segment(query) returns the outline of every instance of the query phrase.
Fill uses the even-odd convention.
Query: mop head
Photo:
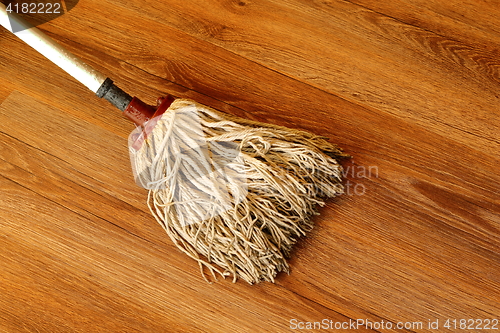
[[[212,275],[233,276],[233,282],[240,278],[251,284],[263,281],[273,281],[279,271],[289,272],[289,266],[286,260],[294,243],[313,228],[311,217],[317,214],[317,207],[324,204],[323,199],[344,193],[341,183],[342,168],[336,160],[347,156],[324,138],[306,132],[248,120],[220,112],[190,100],[177,99],[156,122],[152,131],[144,138],[139,129],[129,137],[131,159],[136,181],[139,185],[149,190],[148,203],[151,212],[179,249],[199,263],[202,274],[206,279],[206,268]]]

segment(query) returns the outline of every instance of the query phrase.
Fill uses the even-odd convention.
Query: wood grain
[[[468,143],[498,156],[498,137],[496,129],[500,122],[497,111],[500,97],[498,93],[499,73],[495,61],[498,57],[498,47],[462,43],[410,25],[370,10],[345,2],[337,3],[333,6],[328,2],[273,1],[263,2],[220,1],[216,3],[198,0],[188,16],[179,14],[184,8],[184,1],[171,1],[169,11],[147,7],[140,8],[147,16],[155,18],[155,25],[166,24],[197,38],[204,40],[307,83],[351,100],[356,100],[384,111],[399,114],[442,134],[452,135],[455,140],[464,140]],[[465,102],[470,112],[464,112],[463,107]],[[248,21],[252,22],[252,29],[248,29]],[[140,1],[136,1],[135,6],[140,7]],[[423,116],[420,109],[427,109]],[[369,42],[371,47],[362,47]],[[423,96],[433,96],[432,100]]]
[[[445,319],[500,318],[500,179],[498,7],[496,1],[372,1],[234,0],[108,1],[82,0],[71,12],[39,28],[110,77],[125,90],[149,102],[166,93],[187,97],[227,112],[250,118],[307,130],[329,137],[354,158],[344,163],[347,194],[326,203],[310,236],[300,241],[291,258],[292,274],[279,276],[276,284],[249,285],[222,280],[208,285],[200,276],[197,265],[177,250],[147,211],[145,190],[135,186],[128,161],[127,137],[133,127],[117,112],[5,31],[0,29],[0,263],[0,332],[292,332],[291,318],[301,322],[365,320],[394,323],[393,329],[363,329],[355,331],[408,332],[445,332]],[[422,322],[422,327],[395,329],[397,322]],[[429,330],[428,321],[440,320],[440,330]]]

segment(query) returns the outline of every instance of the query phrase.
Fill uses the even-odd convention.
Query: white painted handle
[[[105,75],[97,71],[50,38],[38,29],[32,26],[17,15],[12,13],[7,13],[5,5],[0,2],[0,24],[8,30],[13,32],[12,25],[19,26],[26,28],[14,34],[41,54],[53,62],[88,88],[95,94],[106,78]]]

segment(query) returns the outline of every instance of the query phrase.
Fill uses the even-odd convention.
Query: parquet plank
[[[497,1],[479,1],[475,0],[457,1],[455,0],[443,2],[439,1],[421,1],[419,0],[382,2],[369,0],[351,0],[351,2],[369,9],[394,18],[407,24],[419,27],[461,42],[469,44],[488,46],[493,49],[497,48],[500,41],[498,20],[500,16],[500,8]]]
[[[261,1],[252,2],[225,0],[210,2],[194,1],[169,1],[169,10],[165,11],[161,6],[145,5],[143,1],[128,2],[112,1],[124,16],[130,6],[155,23],[145,24],[155,31],[166,25],[223,48],[284,74],[348,99],[408,118],[438,133],[486,151],[493,156],[498,156],[499,137],[496,129],[500,123],[498,113],[493,113],[498,107],[498,49],[488,45],[478,45],[454,40],[418,27],[413,26],[349,2]],[[153,42],[135,41],[148,48],[155,47]],[[154,35],[153,31],[143,27],[145,36]],[[136,15],[123,21],[140,20]],[[149,63],[148,71],[155,71]],[[184,10],[190,15],[180,15]]]

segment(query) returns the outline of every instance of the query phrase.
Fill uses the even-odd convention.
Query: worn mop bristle
[[[177,99],[161,117],[140,147],[130,148],[132,163],[137,182],[149,190],[148,203],[152,213],[179,249],[198,262],[205,279],[204,266],[216,278],[217,273],[223,276],[232,275],[235,282],[239,277],[251,284],[263,281],[273,281],[279,271],[290,272],[286,259],[298,237],[305,235],[313,226],[311,216],[317,214],[316,206],[325,204],[323,199],[344,193],[341,183],[342,168],[336,160],[346,156],[340,149],[320,137],[310,133],[248,120],[222,113],[190,100]],[[133,142],[138,135],[130,135]]]

